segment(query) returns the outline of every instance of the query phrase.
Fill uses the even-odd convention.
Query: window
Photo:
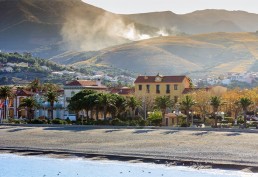
[[[178,90],[178,85],[176,83],[174,86],[174,90]]]
[[[156,85],[156,93],[160,93],[160,85]]]
[[[142,85],[140,85],[138,86],[139,90],[142,90]]]
[[[146,85],[146,92],[149,93],[150,93],[150,85]]]
[[[170,85],[166,85],[166,93],[170,93]]]

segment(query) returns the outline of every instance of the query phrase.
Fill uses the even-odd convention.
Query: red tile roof
[[[186,88],[183,90],[183,94],[187,94],[194,91],[203,90],[208,91],[211,89],[209,88]]]
[[[106,88],[106,86],[100,85],[98,85],[97,81],[85,80],[74,80],[64,86],[74,86],[89,87],[93,87]]]
[[[110,92],[110,93],[115,94],[126,95],[133,94],[134,93],[134,89],[132,88],[125,87],[123,88],[113,88]]]
[[[155,79],[156,77],[160,77],[162,78],[161,82],[166,83],[178,83],[183,82],[184,79],[188,77],[184,76],[138,76],[134,83],[155,83]]]
[[[26,89],[19,89],[16,91],[16,95],[19,96],[31,96],[35,93],[25,90]]]

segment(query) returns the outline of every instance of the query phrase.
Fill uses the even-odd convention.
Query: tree
[[[7,112],[6,108],[7,110],[7,103],[8,105],[7,100],[7,99],[12,97],[13,96],[12,89],[13,88],[6,86],[2,86],[4,87],[0,87],[0,99],[3,99],[4,100],[3,109],[3,118],[7,118]]]
[[[210,99],[210,92],[205,89],[202,89],[195,91],[191,93],[190,94],[196,102],[196,104],[194,106],[195,109],[200,112],[204,122],[205,122],[206,115],[209,111],[209,107],[210,107],[208,103],[209,103]]]
[[[221,98],[217,96],[212,96],[210,100],[210,105],[211,105],[213,109],[213,113],[215,118],[215,128],[217,128],[217,121],[218,123],[217,116],[218,110],[219,108],[222,104]]]
[[[57,84],[49,83],[45,83],[41,86],[42,88],[42,90],[46,92],[51,90],[52,91],[56,91],[60,90],[60,88]]]
[[[187,95],[185,96],[184,96],[180,104],[181,104],[183,110],[185,110],[187,116],[186,121],[187,124],[189,119],[190,119],[189,114],[189,112],[196,103],[194,99],[191,97],[193,96]]]
[[[153,125],[157,126],[161,125],[162,121],[162,112],[158,111],[155,111],[149,114],[151,115],[148,116],[148,120],[149,120],[151,125]]]
[[[52,91],[48,91],[45,95],[46,101],[50,103],[51,115],[51,119],[53,119],[54,107],[54,102],[56,102],[58,98],[58,96],[57,92]]]
[[[68,109],[72,111],[75,111],[77,116],[78,119],[79,112],[84,109],[89,109],[88,107],[90,106],[88,102],[89,101],[87,96],[94,94],[96,94],[96,91],[85,89],[77,93],[73,96],[72,96],[70,101],[69,102]],[[95,103],[91,102],[92,105]],[[88,115],[88,113],[86,114]],[[88,116],[86,117],[88,118]]]
[[[116,117],[121,118],[121,115],[125,114],[128,106],[127,103],[126,97],[125,99],[123,96],[116,94],[112,94],[113,99],[115,108],[116,108],[116,115],[115,115]]]
[[[162,118],[165,119],[165,115],[166,109],[172,107],[173,103],[169,96],[159,96],[155,98],[155,104],[154,102],[156,109],[157,107],[160,111],[161,109],[162,114]]]
[[[127,99],[127,105],[131,110],[132,115],[133,113],[132,117],[135,117],[135,111],[141,104],[139,100],[135,97],[131,97]]]
[[[33,117],[33,111],[36,110],[34,109],[39,107],[39,105],[36,100],[32,97],[26,97],[28,98],[24,98],[21,102],[19,106],[21,109],[21,107],[26,108],[27,112],[27,115],[30,122]]]
[[[101,93],[99,96],[98,100],[96,100],[98,104],[102,107],[103,107],[104,120],[106,120],[107,113],[108,107],[112,106],[114,103],[112,99],[112,98],[111,94],[105,93]]]
[[[33,92],[37,92],[41,89],[41,85],[40,80],[36,78],[37,79],[35,79],[30,83],[28,84],[27,89]]]
[[[246,126],[247,118],[247,116],[246,115],[248,107],[253,103],[250,99],[246,97],[242,97],[241,99],[240,97],[239,103],[241,106],[243,110],[244,114],[244,128],[248,127]]]

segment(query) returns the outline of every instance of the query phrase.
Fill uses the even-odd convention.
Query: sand
[[[54,155],[71,156],[88,156],[92,158],[117,158],[135,161],[145,159],[146,161],[151,160],[158,163],[168,163],[177,165],[181,165],[185,163],[192,164],[213,164],[231,167],[251,167],[258,168],[258,133],[232,132],[216,131],[194,131],[184,130],[162,129],[148,129],[98,128],[62,126],[52,127],[37,127],[15,126],[8,126],[0,125],[0,149],[2,153],[7,152],[30,152],[30,155],[42,153],[46,153]]]

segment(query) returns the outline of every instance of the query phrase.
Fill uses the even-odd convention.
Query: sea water
[[[176,166],[168,167],[164,165],[151,164],[139,163],[133,163],[114,161],[97,161],[87,160],[79,158],[73,159],[70,158],[62,159],[34,156],[21,156],[9,154],[0,154],[0,177],[254,177],[258,174],[246,173],[238,171],[221,170],[213,169],[199,170],[188,167],[180,167]]]

